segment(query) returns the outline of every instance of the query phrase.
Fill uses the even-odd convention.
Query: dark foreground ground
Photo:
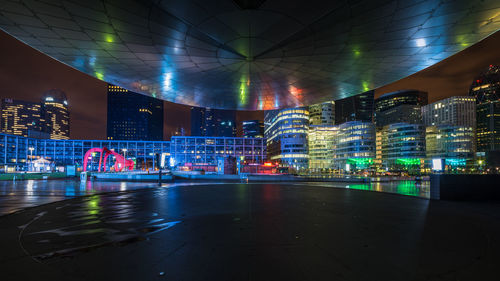
[[[218,185],[177,186],[91,195],[49,204],[0,217],[0,280],[257,280],[500,280],[500,204],[433,201],[419,198],[358,190],[282,184],[225,184]]]

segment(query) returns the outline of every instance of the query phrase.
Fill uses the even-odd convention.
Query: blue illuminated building
[[[277,110],[271,110],[266,112],[264,121],[265,125],[265,136],[267,140],[268,159],[280,162],[282,166],[286,166],[296,171],[300,171],[308,169],[308,141],[309,119],[309,113],[307,109],[302,107]]]

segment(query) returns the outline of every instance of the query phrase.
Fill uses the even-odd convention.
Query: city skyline
[[[42,93],[48,89],[57,88],[67,92],[71,118],[71,138],[82,139],[106,139],[106,95],[107,83],[86,75],[45,55],[18,41],[1,31],[0,36],[0,42],[5,49],[0,58],[3,62],[0,68],[0,81],[5,88],[1,93],[1,98],[13,98],[30,101],[37,100]],[[486,69],[489,64],[500,64],[500,55],[495,48],[500,42],[500,32],[498,32],[453,56],[415,74],[375,90],[375,97],[388,92],[404,89],[416,89],[429,92],[429,102],[453,96],[466,95],[473,78]],[[179,128],[183,128],[188,136],[190,125],[190,106],[172,103],[164,101],[164,139],[169,139]],[[241,135],[241,120],[263,119],[264,112],[260,111],[238,111],[237,117],[238,131],[237,135]],[[28,72],[23,66],[28,63],[32,64]],[[51,69],[50,73],[42,70]]]

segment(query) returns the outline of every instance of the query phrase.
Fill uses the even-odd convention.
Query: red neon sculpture
[[[89,158],[93,152],[99,152],[100,154],[98,170],[98,172],[101,172],[101,164],[103,164],[103,171],[106,171],[106,163],[109,155],[114,155],[116,160],[114,165],[115,171],[122,171],[126,166],[129,170],[133,170],[134,166],[134,162],[133,161],[129,159],[125,159],[125,157],[115,152],[110,150],[105,147],[101,148],[92,148],[87,151],[84,157],[83,171],[86,171],[87,167],[87,163]],[[104,156],[104,163],[102,163],[103,157],[103,152],[105,153]]]

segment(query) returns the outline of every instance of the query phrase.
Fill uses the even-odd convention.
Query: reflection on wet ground
[[[123,191],[158,187],[157,183],[129,182],[99,182],[89,181],[81,183],[79,180],[28,180],[24,181],[0,181],[0,215],[10,214],[26,208],[80,196],[89,195],[106,192]],[[420,197],[425,198],[429,198],[429,182],[425,181],[421,182],[409,181],[395,181],[391,182],[354,183],[334,182],[312,182],[308,183],[300,182],[286,183],[292,185],[301,185],[356,189],[400,194]],[[187,182],[179,181],[174,183],[163,183],[163,187],[182,185],[217,184],[219,183]]]
[[[377,192],[362,192],[346,186],[329,184],[295,183],[268,184],[176,185],[132,191],[96,194],[28,209],[11,215],[0,217],[0,242],[0,272],[10,280],[156,280],[161,277],[167,280],[430,280],[478,280],[497,280],[497,269],[494,265],[500,263],[500,244],[499,205],[420,200],[411,196],[399,196]],[[406,192],[403,186],[394,185],[395,191]]]
[[[330,182],[332,183],[324,182],[315,182],[307,183],[307,185],[312,186],[334,187],[361,190],[381,192],[398,194],[403,195],[420,197],[430,199],[430,185],[429,181],[409,181],[394,181],[382,182],[360,183],[352,183]]]
[[[24,181],[0,181],[0,215],[12,213],[22,209],[71,198],[81,196],[106,192],[133,190],[141,188],[149,188],[158,186],[154,183],[126,182],[100,182],[88,181],[82,183],[76,180],[26,180]]]
[[[33,259],[41,261],[56,257],[67,257],[98,248],[111,245],[116,245],[120,246],[147,239],[148,236],[167,229],[179,223],[181,221],[167,221],[157,213],[145,211],[139,206],[134,194],[130,193],[117,194],[93,195],[77,201],[70,201],[44,212],[40,212],[28,223],[20,227],[20,240],[23,248]]]

